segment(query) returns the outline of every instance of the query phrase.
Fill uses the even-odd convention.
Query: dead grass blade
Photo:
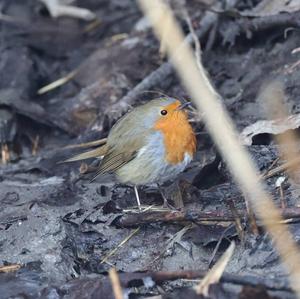
[[[21,265],[19,264],[11,264],[13,265],[9,265],[1,266],[0,269],[0,274],[1,272],[3,273],[14,272],[20,269],[21,267]]]
[[[72,71],[65,76],[43,87],[38,90],[37,93],[39,95],[41,95],[53,90],[65,84],[74,78],[78,72],[78,69],[77,69],[73,71]]]
[[[120,244],[111,251],[102,259],[100,263],[102,264],[103,263],[107,262],[108,258],[115,254],[119,248],[120,248],[132,238],[140,229],[141,228],[138,228],[134,230],[120,243]]]
[[[275,206],[270,196],[264,189],[260,180],[259,173],[246,150],[241,145],[238,139],[237,134],[232,121],[224,109],[221,102],[206,76],[202,66],[198,68],[191,47],[184,43],[184,36],[182,31],[178,25],[170,9],[166,4],[159,0],[139,0],[139,4],[146,15],[150,20],[159,39],[161,39],[167,23],[171,25],[168,28],[169,36],[164,42],[171,60],[183,83],[189,92],[191,97],[198,109],[203,112],[203,118],[209,131],[224,157],[235,179],[243,191],[248,197],[255,211],[272,237],[275,245],[288,271],[291,285],[300,299],[300,255],[297,247],[287,227],[280,223],[282,219],[279,211]]]
[[[296,168],[299,167],[300,161],[300,157],[298,157],[292,160],[290,158],[290,160],[286,162],[281,165],[269,170],[268,172],[263,175],[263,179],[266,179],[278,174],[279,173],[286,171],[291,171]]]
[[[117,272],[115,268],[111,268],[109,271],[109,277],[111,282],[114,295],[115,299],[123,299],[123,295],[122,288],[121,286],[119,277]]]
[[[218,283],[225,269],[233,254],[235,248],[235,244],[233,241],[218,261],[195,288],[196,293],[199,295],[203,295],[206,297],[208,297],[209,288],[211,284],[213,284]]]

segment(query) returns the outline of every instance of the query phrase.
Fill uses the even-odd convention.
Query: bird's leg
[[[158,189],[163,199],[163,208],[168,208],[172,210],[175,209],[168,201],[167,197],[166,197],[163,189],[161,185],[159,184],[157,184]]]
[[[163,207],[168,207],[169,204],[167,199],[164,193],[164,191],[162,187],[160,186],[162,185],[157,184],[158,189],[163,199]]]
[[[175,208],[176,206],[175,204],[175,207],[171,205],[168,200],[168,199],[165,194],[164,190],[161,185],[157,184],[159,191],[162,197],[164,202],[163,205],[164,208],[168,208],[172,210],[178,210]]]
[[[140,198],[139,197],[137,186],[134,186],[134,190],[137,202],[139,210],[141,210]]]

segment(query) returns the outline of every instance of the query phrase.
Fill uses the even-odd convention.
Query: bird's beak
[[[180,105],[180,106],[175,109],[177,110],[182,110],[189,106],[190,104],[191,106],[191,102],[186,102]]]

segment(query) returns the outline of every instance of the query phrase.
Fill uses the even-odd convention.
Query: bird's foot
[[[167,209],[174,210],[179,210],[173,206],[169,203],[167,199],[164,198],[163,206],[162,207]]]

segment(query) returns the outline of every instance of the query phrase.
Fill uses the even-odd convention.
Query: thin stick
[[[245,237],[245,235],[241,220],[240,215],[239,215],[232,199],[230,199],[226,201],[226,203],[229,207],[234,218],[236,229],[236,230],[241,241],[243,244]],[[254,215],[253,216],[254,218]]]
[[[119,277],[117,272],[115,268],[111,268],[109,271],[109,277],[111,281],[113,291],[115,299],[123,299],[123,295],[122,288],[121,286]]]
[[[0,266],[0,274],[1,272],[5,273],[12,272],[19,270],[21,267],[21,265],[20,264],[14,264],[10,265]]]
[[[182,30],[179,27],[169,7],[160,0],[138,0],[142,9],[151,22],[158,37],[161,38],[166,23],[170,22],[169,33],[169,39],[165,40],[165,45],[179,76],[189,92],[198,109],[204,112],[203,115],[207,128],[212,136],[228,164],[230,170],[243,191],[248,197],[258,215],[274,240],[275,245],[288,271],[291,285],[296,293],[298,298],[300,298],[300,286],[299,282],[300,272],[300,254],[291,234],[286,227],[279,223],[282,219],[279,211],[275,206],[270,196],[263,188],[259,178],[259,173],[248,154],[238,141],[237,134],[231,119],[224,109],[216,93],[212,91],[212,87],[208,81],[204,71],[198,68],[191,47],[183,43],[184,37]]]
[[[208,297],[209,289],[210,285],[219,282],[220,278],[222,277],[223,273],[233,254],[235,248],[235,244],[233,241],[218,261],[212,268],[205,276],[201,282],[194,288],[197,294],[201,294],[205,296],[206,297]]]
[[[186,270],[168,271],[148,272],[118,273],[123,287],[128,288],[132,286],[132,281],[134,280],[136,286],[144,286],[143,279],[145,277],[151,277],[156,284],[160,284],[167,281],[181,279],[187,280],[196,279],[201,279],[207,275],[207,271],[198,269],[199,270]],[[254,275],[231,274],[224,272],[220,280],[220,281],[225,283],[229,283],[241,286],[248,285],[256,287],[256,286],[261,285],[270,290],[279,291],[283,291],[292,292],[291,288],[287,284],[286,280],[281,278],[271,278],[266,275],[262,276],[262,277]]]
[[[261,176],[264,178],[273,168],[277,163],[278,162],[280,158],[278,157],[275,159],[274,159],[270,166],[269,165],[268,169],[263,172]]]
[[[151,211],[141,213],[138,209],[132,210],[123,210],[124,214],[113,223],[117,227],[135,227],[141,225],[163,222],[166,223],[194,222],[210,222],[214,223],[219,222],[234,222],[234,215],[227,211],[210,211],[205,212],[201,210],[197,209],[187,210],[189,209],[184,209],[177,211],[166,209],[154,209],[146,208]],[[283,219],[291,219],[295,221],[299,222],[300,214],[300,207],[294,207],[292,208],[281,209],[280,212]],[[244,215],[245,211],[238,210],[237,213],[243,217],[247,217]],[[272,223],[272,218],[268,218],[268,221]],[[281,220],[281,224],[285,222]],[[258,223],[260,227],[262,223]]]
[[[263,176],[264,179],[267,179],[277,174],[285,171],[291,168],[297,167],[300,162],[300,157],[297,157],[296,159],[290,160],[279,166],[269,171],[264,175]]]
[[[78,73],[78,69],[75,70],[70,72],[65,76],[54,81],[41,88],[37,91],[37,94],[40,95],[44,94],[61,86],[65,84],[74,78],[77,74]]]
[[[202,65],[201,58],[201,48],[199,40],[194,29],[190,18],[186,9],[185,8],[184,15],[185,13],[185,18],[187,23],[195,45],[195,56],[198,68],[199,68],[200,72],[204,73],[205,71]],[[250,224],[251,232],[258,235],[258,231],[256,221],[251,206],[248,201],[246,196],[245,198],[246,206],[246,207]],[[240,229],[241,225],[238,215],[234,215],[234,210],[235,210],[233,202],[230,202],[230,208],[233,209],[232,212],[235,218],[236,225],[238,233],[240,237],[240,238],[242,242],[244,238],[241,236],[244,235],[244,231]],[[207,80],[207,86],[210,87],[211,91],[217,95],[217,94],[210,83],[206,74],[207,73],[205,73],[205,77]]]
[[[202,69],[201,58],[201,48],[199,40],[193,27],[192,22],[186,9],[184,11],[185,19],[189,28],[190,33],[193,39],[195,46],[195,56],[198,68]]]
[[[214,249],[211,257],[208,264],[207,268],[210,269],[214,259],[217,253],[222,241],[223,240],[226,233],[232,228],[233,228],[233,224],[230,224],[222,233],[222,234],[217,243]]]
[[[140,228],[136,228],[138,229],[133,230],[120,244],[111,251],[101,260],[100,264],[101,264],[107,261],[109,257],[111,257],[116,251],[120,248],[127,242],[138,232]]]

